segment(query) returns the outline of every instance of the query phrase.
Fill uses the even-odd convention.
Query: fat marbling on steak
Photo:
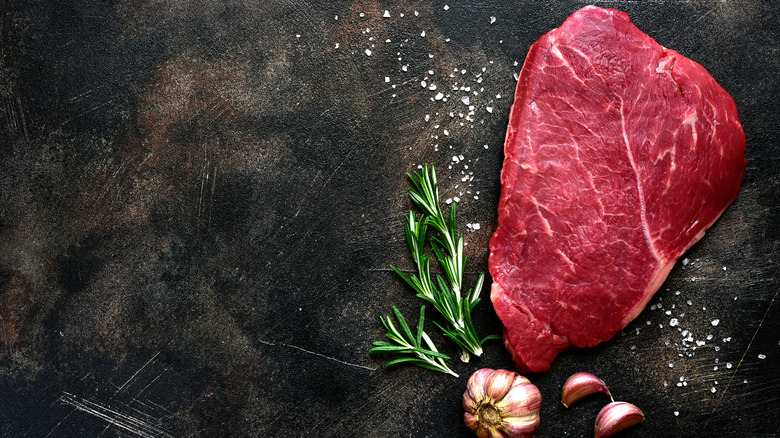
[[[493,279],[491,299],[504,327],[504,342],[520,371],[544,372],[559,353],[571,346],[590,347],[607,340],[633,320],[663,283],[677,259],[703,236],[738,194],[745,167],[745,134],[738,120],[735,102],[702,66],[662,46],[634,26],[625,12],[589,6],[574,13],[557,29],[552,30],[531,46],[520,75],[506,135],[497,228],[490,242],[489,270]]]

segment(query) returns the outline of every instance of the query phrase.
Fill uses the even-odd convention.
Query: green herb
[[[386,337],[394,342],[378,341],[373,342],[374,347],[368,353],[373,354],[395,354],[401,356],[387,363],[386,366],[390,366],[405,363],[417,365],[423,368],[448,374],[458,377],[443,361],[451,359],[446,355],[440,353],[432,342],[429,336],[423,331],[425,305],[420,308],[420,314],[416,332],[416,336],[412,334],[411,330],[399,310],[393,305],[393,312],[398,323],[400,330],[395,326],[389,316],[380,319],[387,330]]]
[[[484,273],[480,274],[475,287],[463,293],[463,278],[467,258],[464,254],[464,239],[456,231],[456,203],[452,203],[446,220],[440,206],[435,168],[426,164],[420,173],[407,173],[413,185],[408,190],[409,198],[423,213],[418,219],[411,211],[405,223],[406,240],[417,269],[417,274],[408,276],[396,267],[390,267],[417,292],[418,297],[427,301],[435,307],[447,322],[447,328],[433,321],[447,336],[461,347],[461,361],[468,362],[470,354],[481,356],[483,343],[491,339],[500,339],[500,336],[492,335],[480,340],[477,335],[471,319],[471,312],[478,302],[484,280]],[[431,255],[426,253],[424,245],[429,241],[432,252],[445,274],[446,280],[439,274],[432,277],[430,269]],[[434,236],[427,240],[427,232],[429,225],[438,233]]]

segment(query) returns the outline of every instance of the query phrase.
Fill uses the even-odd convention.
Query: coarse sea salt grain
[[[765,358],[766,360],[766,355],[764,354],[758,354],[758,359],[764,360]]]
[[[389,11],[387,10],[385,10],[383,16],[383,17],[387,18],[391,16]]]
[[[366,48],[365,53],[367,56],[371,56],[373,52],[369,49],[367,49]]]
[[[715,319],[711,321],[711,325],[713,326],[717,326],[719,323],[720,322],[719,319]]]

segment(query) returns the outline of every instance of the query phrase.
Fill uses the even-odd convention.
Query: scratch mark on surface
[[[311,351],[295,345],[278,342],[271,342],[258,339],[256,340],[262,344],[272,346],[280,346],[294,349],[310,354],[348,366],[359,368],[371,371],[376,371],[378,367],[370,367],[352,363],[348,362],[313,351]]]
[[[686,35],[689,29],[695,26],[698,22],[707,17],[713,12],[717,9],[718,5],[712,7],[706,12],[698,17],[685,28],[681,32],[677,32],[677,35],[669,42],[669,46],[672,46],[678,39],[682,35]]]
[[[751,347],[769,314],[773,304],[777,298],[780,291],[780,287],[779,287],[772,298],[752,337],[730,377],[725,387],[712,410],[711,414],[704,426],[705,431],[712,417],[713,418],[715,412],[720,406],[734,378],[744,361]]]
[[[75,408],[72,410],[61,419],[49,432],[44,438],[48,438],[64,421],[70,417],[70,415],[78,410],[79,409]],[[29,434],[29,429],[28,432]]]
[[[73,407],[80,411],[87,413],[103,420],[114,426],[134,434],[145,438],[168,437],[173,437],[173,435],[162,429],[145,421],[139,419],[130,415],[124,414],[108,407],[87,399],[80,398],[67,392],[63,393],[59,400],[63,403]]]
[[[126,388],[129,383],[144,369],[158,357],[160,353],[160,351],[157,352],[157,353],[153,355],[150,359],[135,372],[130,377],[125,383],[118,388],[114,395],[118,394],[120,392],[125,388]]]

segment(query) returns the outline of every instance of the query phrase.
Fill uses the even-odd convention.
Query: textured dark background
[[[386,358],[367,355],[371,342],[384,338],[379,318],[396,305],[414,322],[420,303],[388,269],[390,264],[412,268],[403,240],[402,219],[409,208],[404,173],[427,161],[438,166],[443,199],[459,197],[460,226],[468,241],[469,283],[487,267],[487,242],[495,225],[504,132],[517,72],[531,43],[587,3],[574,1],[417,2],[249,0],[136,0],[130,1],[0,2],[0,435],[9,437],[166,436],[468,437],[459,403],[468,374],[481,367],[512,367],[500,342],[488,344],[485,357],[468,363],[451,362],[460,379],[414,368],[384,369]],[[704,65],[735,99],[748,137],[747,168],[740,198],[676,267],[649,307],[615,339],[597,348],[566,352],[547,373],[530,376],[545,398],[540,436],[591,436],[594,417],[606,400],[597,396],[566,410],[557,402],[563,380],[574,371],[589,370],[605,379],[617,398],[640,405],[648,420],[624,436],[775,436],[780,429],[780,325],[778,321],[779,187],[780,4],[776,1],[653,1],[598,1],[629,12],[634,22],[656,40]],[[487,299],[474,312],[481,335],[501,331]],[[427,328],[444,352],[456,353],[429,322]]]

